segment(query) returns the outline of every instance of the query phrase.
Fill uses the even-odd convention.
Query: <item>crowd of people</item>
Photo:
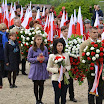
[[[47,16],[48,15],[53,12],[54,14],[54,24],[55,26],[53,30],[53,39],[54,37],[53,46],[53,53],[49,55],[48,50],[46,46],[44,46],[43,39],[41,35],[37,34],[34,37],[34,41],[32,47],[29,47],[28,55],[27,57],[27,61],[31,63],[30,66],[30,71],[28,77],[33,81],[34,87],[34,93],[36,100],[36,104],[43,104],[42,99],[43,94],[44,90],[44,83],[49,77],[49,72],[53,73],[51,74],[52,84],[54,91],[55,98],[54,103],[56,104],[60,104],[59,100],[61,96],[61,104],[66,104],[66,97],[68,86],[69,88],[69,97],[71,101],[76,102],[78,101],[74,98],[74,92],[73,79],[69,76],[68,71],[70,70],[71,66],[69,57],[67,53],[65,53],[65,46],[68,45],[68,30],[70,22],[69,18],[65,23],[65,26],[60,27],[63,11],[65,11],[65,15],[67,12],[64,7],[62,7],[62,11],[60,12],[58,16],[57,16],[53,6],[49,9],[50,8],[45,8],[45,16],[42,16],[43,8],[38,7],[40,6],[34,7],[33,5],[32,10],[32,20],[29,24],[29,28],[34,28],[34,29],[38,26],[43,30],[45,29],[44,28]],[[0,89],[1,89],[3,85],[2,78],[4,77],[8,77],[10,88],[17,88],[16,83],[15,84],[17,75],[19,75],[19,64],[22,63],[22,70],[21,70],[23,75],[28,75],[25,73],[26,67],[26,61],[23,55],[20,54],[21,50],[21,45],[20,47],[16,39],[17,35],[19,35],[15,33],[18,32],[22,29],[24,29],[24,28],[21,24],[21,23],[24,19],[25,18],[20,19],[21,10],[21,6],[17,2],[16,5],[16,12],[15,10],[16,17],[14,17],[14,24],[8,28],[7,28],[6,24],[2,23],[0,23]],[[81,44],[80,48],[80,52],[82,52],[85,47],[93,41],[95,42],[98,39],[103,40],[104,38],[104,29],[103,18],[103,14],[98,5],[94,5],[94,10],[92,11],[90,7],[90,12],[93,13],[92,22],[88,19],[85,19],[83,23],[84,27],[83,25],[83,38],[85,41]],[[63,69],[63,72],[66,76],[69,81],[70,85],[65,85],[64,82],[64,75],[62,75],[61,80],[61,90],[58,85],[59,84],[58,80],[60,73],[60,69],[55,63],[54,65],[53,59],[58,55],[60,55],[65,57],[65,65]],[[98,89],[99,95],[96,99],[96,104],[102,104],[104,88],[104,84],[100,85],[99,85]],[[94,95],[88,93],[88,104],[95,104],[94,101]],[[98,27],[93,27],[96,17],[96,12],[98,12],[99,16],[99,23]],[[93,85],[93,82],[90,82],[90,80],[88,80],[88,92],[90,91]],[[40,9],[40,21],[36,20],[37,10]],[[25,16],[26,11],[26,7],[24,7],[23,10],[23,15]],[[11,81],[11,74],[13,71],[13,81]],[[8,10],[10,10],[10,8],[11,4],[9,2],[8,6]],[[62,34],[62,38],[60,38],[61,33]],[[76,22],[75,27],[77,24]]]

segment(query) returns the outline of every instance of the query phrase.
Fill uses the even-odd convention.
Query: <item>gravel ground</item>
[[[33,84],[31,80],[27,78],[29,77],[27,76],[25,76],[21,74],[21,71],[18,77],[17,76],[16,85],[19,87],[17,88],[12,88],[14,89],[9,88],[9,84],[7,78],[4,78],[3,81],[3,87],[4,88],[0,89],[0,104],[35,104],[35,99],[33,91]],[[74,103],[68,100],[70,99],[68,98],[69,94],[67,92],[67,103],[65,104],[88,104],[87,99],[87,91],[88,87],[87,84],[87,80],[85,80],[83,84],[80,86],[79,86],[77,81],[74,81],[74,82],[75,98],[79,101],[76,103]],[[49,79],[45,81],[44,93],[42,101],[45,103],[43,104],[54,104],[54,94],[51,82],[51,79]],[[27,63],[26,69],[27,68],[26,72],[29,73],[29,64]]]

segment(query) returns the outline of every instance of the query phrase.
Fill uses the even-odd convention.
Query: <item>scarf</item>
[[[19,51],[18,47],[18,43],[13,41],[14,40],[9,39],[9,42],[14,48],[13,52],[15,53]]]

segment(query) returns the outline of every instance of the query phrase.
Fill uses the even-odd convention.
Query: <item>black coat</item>
[[[7,67],[5,67],[6,69],[7,70],[11,71],[18,70],[19,66],[20,58],[20,51],[17,41],[14,42],[18,45],[15,46],[18,47],[19,51],[14,53],[13,50],[14,50],[14,46],[13,46],[7,42],[5,44],[4,54],[5,58],[5,64],[7,63],[9,63],[8,67],[6,64],[5,66]]]
[[[0,33],[0,60],[4,60],[4,51],[2,41],[2,35]]]
[[[9,27],[9,30],[13,28],[14,27],[16,26],[13,25]]]

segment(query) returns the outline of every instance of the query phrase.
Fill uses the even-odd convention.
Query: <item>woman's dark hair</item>
[[[37,47],[36,42],[35,42],[37,37],[42,37],[42,42],[40,46],[40,48],[43,52],[44,48],[43,37],[42,36],[37,34],[37,35],[34,36],[34,37],[33,50],[36,51],[37,49]]]
[[[55,39],[53,42],[53,53],[55,54],[59,53],[57,51],[57,45],[58,43],[62,43],[63,44],[63,48],[62,53],[66,52],[65,51],[65,46],[66,46],[65,42],[63,38],[58,38],[60,39]]]

